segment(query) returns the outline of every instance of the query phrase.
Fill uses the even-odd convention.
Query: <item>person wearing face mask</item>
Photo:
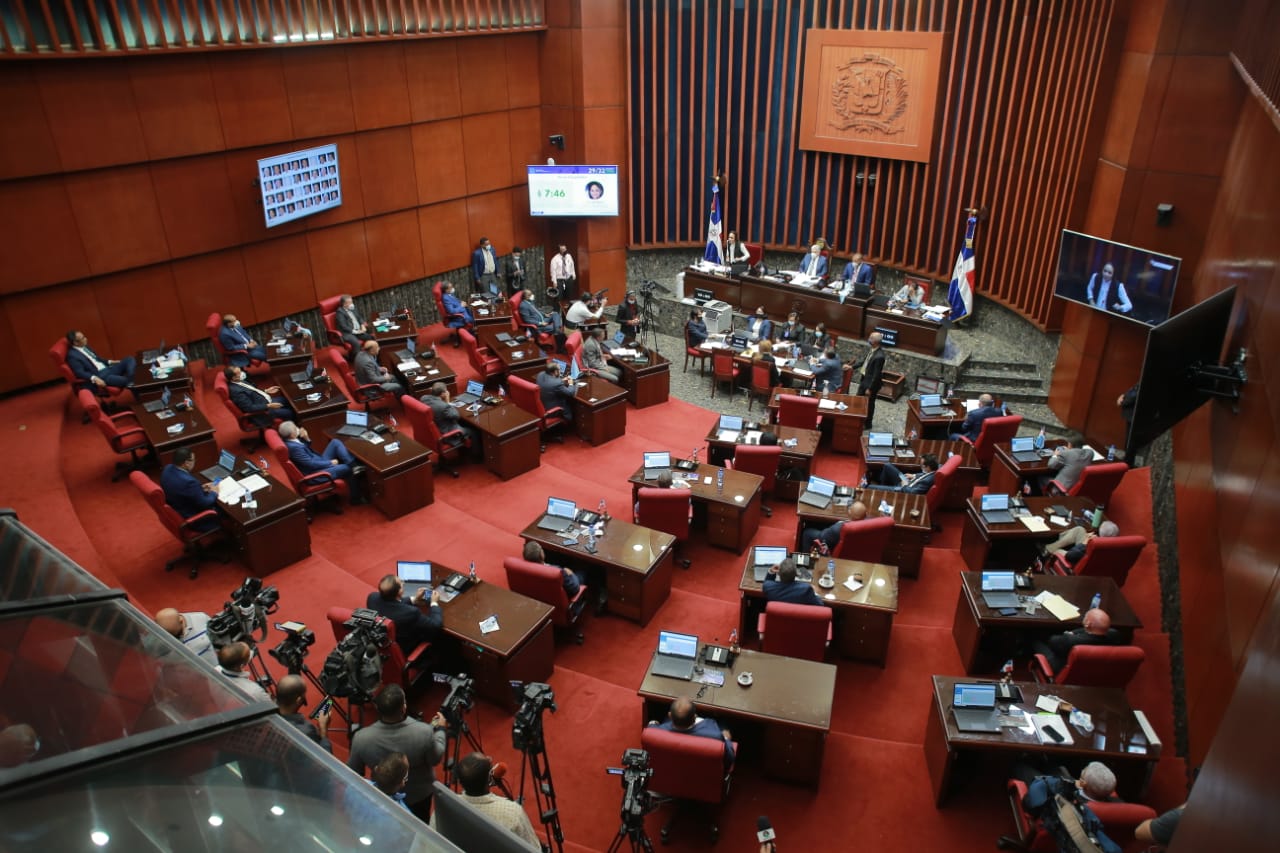
[[[550,260],[550,277],[558,292],[558,298],[563,301],[571,301],[576,293],[576,271],[573,257],[568,252],[567,245],[559,244],[557,253]]]
[[[806,337],[806,333],[798,318],[798,314],[794,311],[789,314],[786,322],[780,327],[777,337],[779,347],[785,344],[797,351]]]
[[[766,317],[763,305],[756,309],[755,315],[748,321],[747,330],[749,340],[756,341],[763,339],[771,339],[772,335],[772,325],[770,320]]]
[[[219,341],[226,352],[229,364],[239,367],[246,367],[253,361],[265,361],[268,355],[265,349],[245,331],[234,314],[225,314],[222,319],[222,327],[219,333]]]
[[[635,339],[639,336],[641,329],[641,312],[635,292],[630,290],[617,310],[615,318],[620,327],[618,334],[622,336],[619,340]]]
[[[515,245],[510,256],[504,262],[504,276],[508,285],[509,295],[513,295],[525,288],[527,273],[521,247]]]
[[[828,269],[828,259],[822,253],[823,245],[819,242],[815,242],[810,248],[809,253],[804,256],[799,265],[799,271],[813,278],[821,279],[826,277]]]

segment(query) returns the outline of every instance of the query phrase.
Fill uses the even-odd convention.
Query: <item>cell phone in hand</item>
[[[334,703],[332,696],[326,696],[310,715],[310,719],[315,720],[321,716],[330,712]]]

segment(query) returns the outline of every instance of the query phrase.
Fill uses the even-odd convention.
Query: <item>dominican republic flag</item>
[[[976,216],[970,215],[967,221],[966,234],[963,246],[957,258],[950,284],[948,297],[951,308],[951,321],[957,321],[970,314],[973,308],[975,269],[973,246],[974,233],[977,221]]]
[[[704,254],[705,259],[718,265],[722,264],[723,252],[720,202],[718,185],[714,185],[710,212],[709,217],[707,242]]]

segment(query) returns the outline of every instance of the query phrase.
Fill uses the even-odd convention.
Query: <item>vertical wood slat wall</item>
[[[978,289],[1047,328],[1057,322],[1051,297],[1060,231],[1069,220],[1091,122],[1106,120],[1093,114],[1115,0],[1010,0],[981,4],[944,0],[632,0],[629,7],[631,91],[632,244],[636,249],[703,244],[713,175],[725,175],[721,201],[726,229],[775,249],[799,251],[817,237],[826,237],[839,259],[859,250],[876,262],[947,280],[963,236],[965,209],[974,203],[989,209],[977,236]],[[947,32],[932,161],[926,164],[797,149],[802,88],[805,31],[812,28]]]

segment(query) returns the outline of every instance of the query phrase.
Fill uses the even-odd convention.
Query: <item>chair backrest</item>
[[[262,432],[266,442],[286,474],[290,484],[296,491],[298,483],[304,478],[302,472],[289,457],[288,449],[277,431],[273,429],[267,429]]]
[[[960,467],[963,457],[959,454],[950,457],[943,462],[935,474],[933,483],[926,495],[926,505],[932,522],[937,524],[937,515],[946,497],[956,470]]]
[[[577,358],[583,343],[582,335],[581,331],[575,330],[566,338],[565,345],[566,351],[571,358]]]
[[[506,557],[503,562],[509,589],[514,592],[555,607],[552,617],[553,623],[559,626],[567,626],[570,622],[569,601],[564,588],[561,570],[555,567],[544,564],[531,562],[518,557]]]
[[[440,434],[431,409],[417,398],[406,394],[401,401],[411,426],[415,441],[439,453]]]
[[[1118,843],[1131,838],[1136,827],[1144,821],[1155,818],[1158,814],[1151,807],[1135,803],[1121,802],[1091,801],[1087,804],[1104,826],[1108,836]],[[1039,820],[1027,812],[1021,804],[1028,791],[1027,783],[1019,779],[1012,779],[1007,783],[1020,835],[1030,851],[1055,851],[1059,849],[1057,843]]]
[[[336,314],[341,302],[341,295],[320,299],[318,304],[329,339],[332,344],[339,346],[346,346],[336,325]]]
[[[763,255],[763,248],[761,244],[743,243],[744,247],[748,250],[748,264],[753,267],[759,263]]]
[[[1070,495],[1090,498],[1098,505],[1108,505],[1112,493],[1119,484],[1128,470],[1128,465],[1124,462],[1094,464],[1085,467],[1074,487],[1069,491]]]
[[[353,613],[353,609],[334,606],[329,608],[326,613],[326,618],[330,625],[334,638],[336,644],[340,643],[351,631],[344,625],[351,617]]]
[[[713,374],[716,379],[726,379],[731,378],[734,366],[733,355],[732,351],[721,350],[717,349],[712,355],[713,369]]]
[[[508,378],[508,389],[512,402],[523,410],[540,418],[545,417],[545,408],[542,402],[538,386],[530,381],[511,374]]]
[[[139,471],[131,471],[129,475],[130,481],[143,496],[160,521],[170,533],[180,540],[184,539],[182,528],[184,520],[181,515],[167,503],[163,490],[160,486],[144,473]]]
[[[222,326],[222,318],[219,313],[213,312],[208,317],[205,324],[212,344],[219,356],[220,361],[225,364],[227,361],[227,353],[221,341],[219,336]]]
[[[778,397],[779,404],[778,425],[808,429],[816,429],[818,423],[819,399],[815,397],[803,397],[796,395],[785,394]]]
[[[681,540],[687,539],[689,534],[689,513],[691,502],[691,491],[686,489],[644,487],[638,490],[637,499],[637,525],[669,533]]]
[[[1072,647],[1066,662],[1054,677],[1054,683],[1058,684],[1122,688],[1126,687],[1146,657],[1144,651],[1138,646],[1078,645]]]
[[[118,438],[119,430],[113,420],[105,415],[97,398],[92,391],[82,387],[77,393],[78,400],[82,408],[88,415],[91,421],[97,426],[109,443],[113,443]]]
[[[894,526],[894,516],[878,516],[876,517],[846,522],[841,526],[838,543],[832,556],[837,559],[855,560],[876,563],[883,563],[883,555],[889,544]]]
[[[764,477],[763,491],[770,494],[776,486],[776,477],[782,450],[780,445],[738,445],[735,449],[733,460],[734,470],[758,475]]]
[[[832,620],[832,611],[825,606],[775,602],[767,603],[765,611],[766,629],[762,650],[767,653],[816,661],[823,661]]]
[[[350,365],[345,358],[344,350],[336,346],[324,347],[321,358],[328,361],[328,367],[338,374],[349,396],[354,400],[357,396],[357,383]]]
[[[476,338],[465,328],[459,328],[457,332],[467,354],[470,365],[479,373],[482,380],[488,374],[484,359],[480,354]]]
[[[981,468],[989,468],[992,460],[996,444],[1011,440],[1016,434],[1023,419],[1019,414],[986,418],[983,422],[977,439],[974,443],[974,453]]]
[[[755,360],[752,365],[751,387],[753,391],[764,393],[768,393],[772,388],[772,372],[773,364],[763,361]]]
[[[447,316],[442,299],[443,291],[444,281],[436,281],[431,288],[439,319],[442,323],[447,321]]]
[[[648,726],[641,733],[641,747],[649,753],[652,776],[649,782],[650,789],[676,799],[715,803],[723,802],[726,792],[725,745],[723,740]]]
[[[520,332],[523,326],[519,313],[519,309],[524,297],[524,290],[517,290],[508,300],[511,307],[511,323],[513,332]]]
[[[1126,536],[1106,537],[1096,536],[1088,542],[1085,553],[1074,567],[1074,574],[1081,576],[1102,576],[1109,577],[1119,586],[1123,586],[1131,569],[1147,543],[1143,536],[1130,535]]]
[[[847,363],[843,366],[842,373],[842,378],[839,393],[844,394],[848,394],[851,383],[853,372],[853,366]],[[833,342],[836,336],[832,336]]]

